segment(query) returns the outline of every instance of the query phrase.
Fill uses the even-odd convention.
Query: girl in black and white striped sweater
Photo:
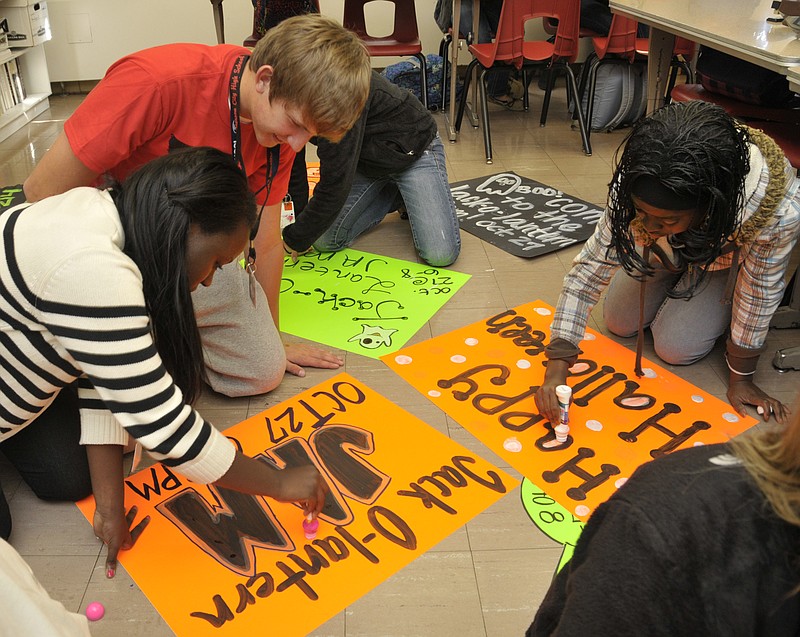
[[[209,286],[217,268],[241,256],[256,218],[255,202],[244,177],[228,155],[211,148],[189,149],[154,160],[129,177],[123,185],[104,191],[82,187],[29,206],[18,207],[0,216],[0,447],[40,498],[79,499],[92,491],[96,497],[95,533],[109,545],[109,570],[114,570],[117,551],[132,544],[122,499],[122,449],[130,434],[157,459],[195,481],[289,501],[303,501],[309,513],[321,508],[326,486],[312,466],[277,471],[236,451],[232,443],[189,406],[202,386],[205,365],[189,292],[201,285]],[[10,513],[0,490],[0,534],[7,539],[11,529]]]

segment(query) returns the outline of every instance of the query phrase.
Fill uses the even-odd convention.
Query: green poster
[[[557,572],[570,560],[575,546],[584,526],[583,522],[575,517],[526,477],[521,484],[521,496],[524,508],[535,525],[544,533],[553,540],[563,545],[564,549],[557,568]]]
[[[284,263],[280,300],[281,331],[333,347],[376,358],[399,349],[459,290],[471,276],[463,273],[350,249],[338,252],[315,253],[298,257],[295,263],[287,256]]]

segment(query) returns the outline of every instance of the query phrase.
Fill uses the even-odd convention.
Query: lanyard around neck
[[[241,149],[240,108],[240,92],[241,82],[245,66],[250,56],[243,54],[236,58],[232,69],[229,82],[229,96],[231,139],[231,155],[234,161],[241,171],[246,175],[246,171]]]
[[[247,174],[241,147],[240,98],[240,91],[242,78],[249,56],[244,53],[236,58],[231,73],[229,83],[230,123],[231,131],[231,155],[235,163],[246,177]],[[280,155],[280,146],[275,146],[266,149],[266,183],[259,191],[266,189],[265,200],[265,205],[268,200],[273,180],[278,171]],[[255,226],[251,232],[248,260],[252,266],[255,261],[255,250],[253,246],[253,241],[257,233],[264,207],[262,204]]]

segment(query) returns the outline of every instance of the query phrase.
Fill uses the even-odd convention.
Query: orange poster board
[[[319,162],[307,162],[307,175],[309,186],[309,196],[310,198],[313,194],[314,189],[317,183],[319,182],[320,176],[319,172],[320,166]]]
[[[633,372],[634,352],[589,329],[579,347],[585,352],[571,369],[567,383],[573,389],[573,402],[569,410],[570,432],[565,443],[558,443],[551,426],[536,410],[534,396],[544,377],[544,346],[548,341],[553,308],[538,300],[382,357],[383,361],[486,445],[565,508],[577,520],[586,520],[595,507],[610,497],[641,464],[677,448],[725,441],[756,423],[752,417],[739,417],[730,406],[649,361],[644,362],[646,376],[638,380]]]
[[[305,635],[422,554],[516,486],[518,482],[345,373],[336,376],[225,431],[247,454],[282,467],[313,461],[327,479],[331,490],[323,511],[316,539],[305,539],[302,511],[296,506],[216,488],[194,484],[159,463],[125,479],[126,507],[138,506],[137,521],[149,514],[153,519],[132,550],[120,553],[122,564],[178,636]],[[90,521],[95,504],[90,497],[78,505]]]

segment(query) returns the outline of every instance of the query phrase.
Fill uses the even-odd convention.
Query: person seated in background
[[[587,29],[601,36],[607,36],[611,28],[612,16],[608,0],[581,0],[580,5],[580,25],[581,29]],[[637,37],[642,38],[648,37],[649,33],[649,27],[639,22],[637,30]]]
[[[544,352],[548,359],[544,381],[534,397],[540,414],[558,423],[559,409],[555,388],[565,382],[571,366],[577,358],[589,317],[604,288],[609,285],[603,308],[604,325],[614,334],[624,337],[638,336],[635,371],[640,377],[644,328],[651,329],[656,354],[669,365],[688,365],[708,355],[721,335],[729,331],[725,359],[730,372],[727,395],[730,404],[743,416],[750,404],[767,420],[772,416],[785,423],[789,409],[779,400],[768,395],[752,381],[773,314],[782,301],[787,266],[800,229],[800,181],[778,145],[763,133],[738,123],[719,107],[703,101],[670,104],[636,123],[618,151],[606,211],[565,278],[551,326],[551,340]]]
[[[754,636],[793,637],[800,632],[800,478],[800,412],[796,411],[787,426],[756,427],[727,443],[680,449],[639,467],[627,482],[592,514],[576,545],[572,558],[555,577],[528,631],[526,637],[608,636],[619,637],[695,637],[699,635],[721,637]]]
[[[242,454],[235,445],[190,406],[201,390],[206,368],[190,292],[211,285],[219,270],[243,256],[258,212],[245,175],[225,151],[201,147],[176,151],[146,164],[109,191],[82,186],[32,204],[23,204],[0,215],[0,264],[0,313],[3,317],[3,344],[0,355],[4,381],[0,384],[0,449],[40,499],[75,501],[95,494],[94,534],[108,544],[106,574],[113,577],[118,550],[131,547],[147,518],[130,530],[123,499],[123,447],[131,435],[158,461],[193,481],[299,503],[311,515],[322,507],[327,484],[312,464],[280,470]],[[0,538],[10,537],[11,512],[0,487]]]
[[[434,119],[413,94],[394,85],[374,70],[367,103],[353,128],[336,144],[322,138],[313,138],[319,159],[319,181],[307,206],[283,232],[284,249],[295,257],[313,247],[320,252],[337,251],[349,246],[356,238],[377,224],[390,212],[399,210],[408,218],[415,247],[423,261],[434,266],[447,266],[455,261],[460,251],[460,232],[447,174],[445,153]]]
[[[169,44],[134,53],[116,62],[66,122],[63,131],[23,184],[28,201],[36,201],[81,185],[101,185],[104,173],[121,180],[145,162],[181,146],[212,146],[229,153],[250,179],[250,184],[264,213],[254,237],[251,258],[258,256],[258,266],[245,270],[236,262],[224,267],[213,286],[199,290],[193,297],[207,362],[209,383],[214,390],[233,397],[269,392],[279,384],[286,370],[303,376],[303,365],[338,369],[343,359],[316,347],[295,344],[284,347],[279,334],[279,289],[284,255],[280,238],[280,202],[284,198],[294,154],[314,135],[338,141],[358,118],[369,91],[370,57],[359,38],[332,19],[315,14],[289,18],[270,30],[252,50],[232,45]]]
[[[459,25],[460,37],[471,42],[484,43],[493,42],[500,20],[503,0],[484,0],[480,2],[477,41],[473,32],[473,3],[468,1],[462,2],[460,6],[460,21]],[[487,99],[494,103],[511,109],[517,101],[522,98],[523,84],[509,67],[509,71],[497,71],[486,75],[487,91]],[[452,27],[452,0],[438,0],[434,9],[434,18],[441,31],[446,34]]]

